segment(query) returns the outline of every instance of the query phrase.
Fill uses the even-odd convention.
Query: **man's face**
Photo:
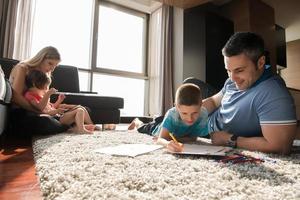
[[[179,113],[180,117],[182,120],[186,125],[190,125],[194,124],[194,123],[200,116],[201,103],[200,101],[199,105],[193,105],[189,106],[183,105],[176,105],[176,108]]]
[[[228,57],[224,56],[225,67],[227,71],[229,78],[235,83],[236,87],[240,90],[245,90],[251,87],[254,82],[260,77],[263,72],[264,68],[265,61],[265,57],[263,56],[259,59],[257,65],[255,65],[243,52],[242,54],[235,56]]]

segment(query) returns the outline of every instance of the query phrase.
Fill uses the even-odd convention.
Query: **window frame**
[[[94,18],[93,28],[92,35],[93,33],[92,40],[92,45],[91,64],[91,68],[92,72],[96,72],[104,74],[111,75],[126,77],[131,78],[143,79],[147,80],[148,78],[147,67],[148,41],[148,32],[149,16],[145,13],[138,11],[110,2],[103,0],[98,0],[94,7],[94,11],[93,20]],[[111,8],[134,15],[144,18],[143,37],[143,64],[142,62],[143,68],[142,73],[133,72],[118,70],[111,69],[99,67],[97,67],[97,51],[98,53],[97,45],[98,37],[99,11],[99,7],[101,6],[105,6]]]
[[[94,74],[101,74],[115,76],[130,78],[137,79],[142,79],[145,81],[144,96],[145,101],[144,104],[144,115],[149,113],[149,87],[148,64],[148,47],[149,43],[148,39],[149,23],[149,14],[138,11],[131,8],[128,8],[118,4],[104,0],[95,0],[93,6],[93,12],[92,16],[93,20],[92,25],[91,48],[90,59],[90,69],[86,69],[78,68],[79,71],[85,72],[89,72],[89,80],[88,87],[91,92],[93,88],[93,84]],[[99,9],[101,5],[134,15],[144,18],[143,37],[143,67],[142,73],[117,70],[97,67],[97,54],[98,48],[97,50],[98,41]]]

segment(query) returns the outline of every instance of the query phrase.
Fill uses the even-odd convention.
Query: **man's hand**
[[[218,131],[211,134],[211,136],[212,144],[214,145],[223,146],[227,146],[227,143],[232,135],[232,134],[229,133],[224,131]]]

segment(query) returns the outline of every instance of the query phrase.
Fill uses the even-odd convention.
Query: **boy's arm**
[[[163,146],[167,147],[167,145],[168,145],[170,141],[168,141],[172,139],[171,138],[169,134],[169,131],[165,128],[162,127],[157,140],[157,144],[163,145]]]
[[[197,140],[197,137],[192,136],[190,137],[184,137],[178,138],[178,141],[184,143],[189,142],[193,142]]]
[[[169,150],[175,152],[181,152],[183,149],[182,143],[178,143],[178,142],[172,140],[172,138],[171,138],[168,130],[162,127],[162,128],[160,132],[159,136],[157,140],[157,144],[163,145],[165,147]]]

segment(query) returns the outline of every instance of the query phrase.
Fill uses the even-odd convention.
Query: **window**
[[[89,68],[89,58],[90,54],[89,50],[90,48],[92,20],[92,0],[36,0],[35,14],[33,26],[32,47],[31,55],[33,55],[46,46],[55,46],[60,52],[62,59],[62,64],[71,65],[81,68]]]
[[[143,61],[144,47],[143,49],[144,41],[143,35],[144,29],[144,23],[145,17],[142,15],[136,15],[112,8],[100,5],[99,16],[98,37],[98,41],[97,48],[98,46],[97,61],[97,67],[104,68],[126,71],[141,73],[144,73],[144,65]]]
[[[108,96],[115,96],[124,98],[124,109],[121,110],[121,115],[143,115],[147,113],[145,109],[148,97],[144,95],[148,93],[146,58],[148,15],[111,3],[105,1],[81,0],[36,0],[36,10],[33,29],[32,55],[42,48],[49,45],[57,47],[61,54],[62,60],[62,64],[75,66],[79,68],[80,88],[83,91],[91,90],[99,93],[99,95]]]
[[[94,75],[93,78],[92,89],[104,95],[115,96],[119,96],[124,98],[124,108],[121,112],[121,115],[144,115],[145,111],[144,112],[146,78],[146,49],[147,15],[119,6],[117,6],[100,1],[98,13],[97,36],[97,49],[95,71],[104,73],[108,75]]]

